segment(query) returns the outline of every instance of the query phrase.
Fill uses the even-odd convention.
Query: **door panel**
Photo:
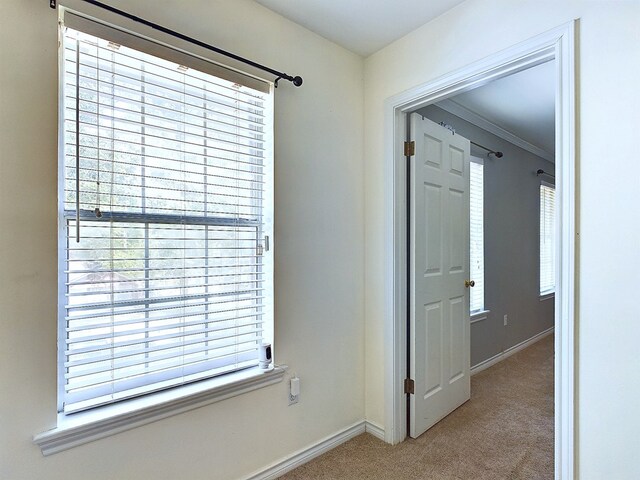
[[[464,297],[458,297],[450,300],[451,323],[450,334],[450,346],[449,350],[450,364],[450,383],[458,380],[464,373],[464,342],[465,338],[464,329]]]
[[[414,139],[416,156],[411,158],[410,234],[410,375],[415,381],[414,394],[410,395],[410,434],[414,439],[467,400],[470,395],[469,366],[469,296],[464,284],[469,274],[469,141],[414,113],[411,117],[411,131]]]
[[[441,301],[425,306],[425,321],[426,325],[424,338],[425,346],[425,354],[424,361],[426,366],[424,383],[425,387],[424,398],[427,398],[441,390],[444,379],[442,377],[442,346],[440,340],[442,338],[443,320]]]
[[[423,222],[430,218],[432,227],[426,233],[425,246],[425,276],[440,276],[442,272],[443,257],[442,244],[442,215],[441,217],[442,205],[441,195],[442,187],[435,185],[426,184],[424,187],[424,217]]]

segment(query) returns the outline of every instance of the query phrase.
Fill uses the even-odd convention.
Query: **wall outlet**
[[[504,315],[503,320],[504,318],[504,326],[507,326],[508,324],[508,315]]]
[[[289,396],[288,405],[290,406],[298,403],[300,395],[300,380],[297,376],[290,379],[289,392]]]

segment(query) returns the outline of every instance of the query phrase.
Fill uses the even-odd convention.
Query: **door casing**
[[[385,238],[385,287],[384,338],[385,413],[384,426],[386,443],[397,444],[407,437],[407,405],[403,387],[407,372],[407,258],[406,159],[403,155],[402,143],[407,139],[407,114],[420,108],[553,59],[556,66],[556,143],[555,147],[556,169],[556,243],[555,342],[554,394],[555,398],[555,480],[569,480],[574,478],[575,468],[574,436],[575,430],[574,394],[575,386],[575,314],[576,196],[575,177],[576,173],[575,56],[575,20],[443,76],[430,81],[387,99],[384,106],[385,132],[384,168]]]

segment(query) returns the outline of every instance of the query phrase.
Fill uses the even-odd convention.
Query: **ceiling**
[[[379,50],[459,4],[465,0],[254,0],[258,3],[308,29],[362,56],[367,56]],[[542,157],[552,161],[555,148],[555,101],[554,62],[548,62],[490,83],[452,98],[439,105],[449,111],[468,120],[475,119],[485,124],[482,128],[493,125],[512,134],[507,140],[521,139],[520,146]]]
[[[362,56],[367,56],[379,50],[464,1],[465,0],[254,0],[262,5],[304,27]]]
[[[550,61],[492,82],[473,90],[458,95],[438,105],[454,114],[474,123],[471,117],[481,121],[485,120],[516,136],[535,147],[544,151],[546,155],[529,148],[528,150],[552,161],[555,149],[555,63]],[[484,125],[478,125],[487,130]]]

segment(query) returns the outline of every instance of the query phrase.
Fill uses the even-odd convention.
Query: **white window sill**
[[[472,324],[480,321],[485,320],[490,312],[490,310],[481,310],[479,311],[471,312],[470,317],[470,323]]]
[[[539,301],[544,301],[546,300],[555,298],[555,292],[547,292],[545,293],[541,293],[539,297]]]
[[[42,454],[46,456],[124,431],[257,389],[280,382],[284,376],[285,370],[279,366],[267,371],[255,367],[230,374],[129,400],[83,412],[67,415],[59,414],[57,427],[34,436],[33,441],[41,448]]]

